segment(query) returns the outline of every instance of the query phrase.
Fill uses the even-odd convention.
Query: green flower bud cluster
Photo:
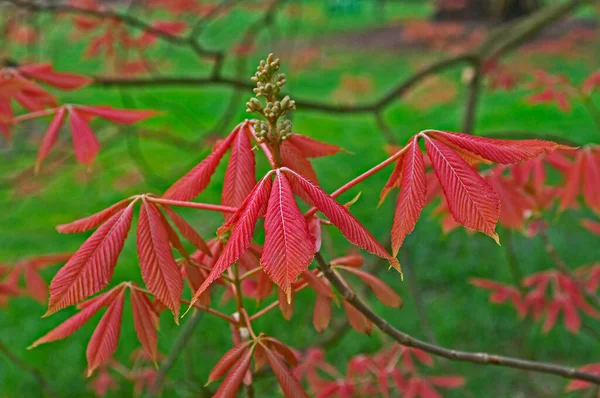
[[[260,121],[255,122],[255,129],[257,136],[261,142],[269,142],[274,143],[283,141],[291,134],[292,126],[291,121],[282,118],[290,111],[295,109],[295,102],[288,96],[278,100],[281,91],[286,82],[286,78],[284,74],[278,72],[280,68],[280,59],[274,59],[273,54],[269,54],[266,60],[261,61],[254,76],[251,80],[257,84],[254,90],[256,96],[250,99],[246,104],[248,113],[257,113],[265,118],[268,122]],[[261,97],[265,99],[265,102],[260,100]]]

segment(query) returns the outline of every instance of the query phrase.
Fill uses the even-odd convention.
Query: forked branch
[[[369,308],[363,301],[340,280],[318,251],[314,257],[324,275],[338,291],[344,299],[359,311],[384,333],[402,345],[417,348],[434,355],[457,361],[469,362],[481,365],[489,365],[527,370],[542,373],[551,374],[567,378],[583,380],[600,385],[600,375],[584,372],[572,367],[567,367],[549,363],[532,361],[485,353],[475,353],[449,349],[419,340],[395,328]]]

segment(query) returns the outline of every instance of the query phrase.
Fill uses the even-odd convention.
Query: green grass
[[[529,351],[536,358],[574,366],[597,361],[600,354],[597,341],[584,333],[574,336],[559,327],[544,336],[539,323],[521,322],[510,307],[488,305],[486,293],[468,285],[468,279],[475,276],[511,282],[504,251],[489,238],[458,230],[445,237],[428,209],[405,245],[425,301],[426,309],[439,344],[458,349],[524,356],[518,343],[523,333]],[[42,193],[19,195],[15,186],[1,186],[0,199],[0,261],[9,262],[30,255],[76,250],[88,235],[58,235],[53,226],[91,214],[135,193],[162,192],[177,178],[209,153],[208,145],[198,149],[136,138],[136,128],[116,128],[98,121],[92,124],[104,146],[90,174],[71,159],[50,177],[30,177],[23,183],[42,184]],[[49,318],[39,319],[46,309],[28,298],[19,298],[0,312],[0,339],[27,362],[40,369],[60,397],[89,397],[84,376],[85,348],[97,318],[67,339],[26,351],[28,344],[76,312],[70,307]],[[165,132],[192,141],[202,141],[229,102],[228,89],[189,87],[126,90],[91,88],[61,95],[61,102],[120,105],[134,101],[135,107],[158,109],[166,113],[143,124],[144,128]],[[374,91],[359,101],[369,101],[412,74],[416,63],[435,58],[440,54],[414,50],[378,53],[331,47],[309,69],[288,73],[289,91],[299,98],[330,102],[342,74],[371,76]],[[372,117],[357,115],[339,117],[298,109],[293,118],[295,131],[344,147],[356,155],[342,154],[314,161],[322,186],[329,192],[385,158],[384,139]],[[571,113],[561,113],[553,106],[530,106],[524,101],[527,91],[494,92],[485,89],[478,118],[477,132],[527,131],[549,133],[581,143],[599,142],[600,133],[582,107],[576,104]],[[442,74],[456,85],[457,98],[423,109],[399,100],[384,112],[398,142],[403,143],[417,131],[427,128],[460,130],[465,90],[459,83],[461,70],[455,69]],[[512,369],[484,368],[469,364],[439,361],[443,373],[464,375],[468,381],[466,389],[473,396],[487,396],[492,380],[495,397],[528,395],[527,385],[532,381],[560,396],[565,382],[558,378],[524,374]],[[282,17],[277,26],[282,43],[291,43],[294,23],[300,25],[300,37],[307,40],[379,24],[366,2],[360,2],[360,12],[327,9],[317,2],[308,2],[301,21]],[[213,364],[231,345],[228,328],[222,321],[205,315],[188,348],[194,380],[203,385]],[[277,337],[293,347],[307,347],[318,338],[311,325],[314,293],[305,291],[298,295],[293,320],[286,323],[277,311],[255,323],[255,329]],[[569,212],[556,221],[550,235],[559,253],[574,267],[598,260],[600,253],[596,240],[576,224],[582,212]],[[391,226],[393,198],[376,210],[380,190],[389,175],[386,170],[341,197],[342,202],[362,192],[359,202],[352,207],[353,213],[383,242]],[[65,43],[65,25],[48,30],[43,46],[43,60],[52,60],[57,69],[96,74],[102,70],[98,60],[84,60],[80,55],[84,47],[81,41]],[[416,281],[401,281],[397,274],[382,267],[379,275],[405,299],[403,309],[389,309],[367,296],[374,308],[395,326],[418,338],[425,338],[408,285]],[[34,123],[16,130],[12,149],[2,148],[0,164],[2,178],[31,166],[36,154],[30,139],[38,138],[47,124]],[[584,56],[586,49],[572,59],[520,53],[510,59],[532,63],[550,71],[565,73],[579,82],[598,65],[598,54]],[[375,352],[390,341],[376,330],[370,337],[351,331],[327,351],[327,359],[343,370],[350,355]],[[0,356],[0,392],[4,396],[40,396],[40,389],[33,378]],[[553,267],[538,238],[531,239],[514,234],[514,246],[525,274]],[[207,28],[208,45],[227,48],[252,16],[236,11],[228,21]],[[193,75],[207,71],[190,53],[161,47],[149,53],[169,61],[172,74]],[[125,280],[141,281],[135,254],[134,227],[116,268],[112,284]],[[133,330],[130,311],[126,309],[117,356],[125,364],[138,343]],[[184,210],[180,212],[208,239],[222,220],[214,214]],[[159,349],[166,354],[179,330],[166,312],[161,318]],[[328,258],[345,253],[350,248],[336,231],[327,234],[324,255]],[[182,388],[172,389],[185,375],[182,359],[171,372],[166,396],[193,396]],[[409,10],[393,4],[387,20],[424,16],[429,10],[411,4]],[[200,198],[203,202],[218,203],[225,160],[207,190]],[[130,173],[139,173],[139,152],[148,166],[149,176],[129,185],[117,183]],[[263,33],[257,53],[247,62],[245,75],[250,76],[256,61],[270,51],[268,38]],[[256,382],[259,397],[279,396],[272,379]],[[251,93],[244,93],[234,117],[221,136],[246,117],[244,103]],[[64,153],[70,153],[70,140],[64,130],[58,143]],[[124,381],[115,396],[131,396],[131,387]],[[49,282],[58,267],[54,267],[43,274]],[[26,55],[26,49],[15,49],[17,58]],[[600,325],[597,321],[585,319],[596,330]],[[447,396],[466,396],[465,389]],[[229,62],[225,67],[231,74],[235,66]],[[342,317],[342,310],[336,309],[335,316]],[[223,311],[234,311],[230,304]]]

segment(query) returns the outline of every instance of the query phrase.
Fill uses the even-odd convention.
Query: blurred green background
[[[96,120],[92,125],[103,147],[92,169],[88,171],[70,156],[58,167],[35,177],[27,172],[35,160],[36,148],[48,122],[42,119],[14,129],[13,145],[0,144],[0,263],[10,263],[27,256],[76,250],[88,234],[59,235],[53,227],[93,213],[129,195],[148,192],[159,193],[208,154],[212,142],[246,117],[244,104],[252,92],[235,93],[226,87],[91,88],[59,94],[60,103],[103,104],[124,107],[157,109],[165,113],[139,125],[127,128]],[[430,21],[435,9],[431,2],[389,1],[382,12],[378,1],[287,1],[277,12],[273,24],[261,30],[251,54],[238,62],[228,57],[224,74],[249,79],[258,61],[272,51],[280,57],[289,82],[286,89],[296,99],[330,103],[363,103],[373,101],[429,62],[462,50],[461,43],[444,43],[444,31],[429,35],[419,23]],[[487,293],[468,284],[468,279],[475,276],[511,283],[504,244],[501,248],[483,234],[468,235],[462,228],[444,236],[429,207],[403,248],[416,280],[402,280],[382,263],[378,274],[404,298],[404,308],[390,309],[367,297],[375,309],[395,326],[417,338],[428,339],[421,327],[409,285],[418,284],[437,343],[461,350],[480,351],[531,358],[576,366],[600,360],[598,338],[586,333],[570,334],[561,325],[542,335],[540,324],[518,319],[513,308],[488,304]],[[0,340],[24,360],[40,370],[60,397],[92,397],[85,376],[85,348],[99,315],[68,339],[26,351],[29,344],[76,312],[72,307],[40,320],[45,308],[29,298],[16,298],[0,311]],[[565,138],[578,144],[599,143],[600,132],[583,106],[574,102],[571,112],[561,112],[553,105],[532,106],[524,100],[531,92],[521,85],[509,91],[491,89],[485,84],[477,117],[476,134],[540,134]],[[372,115],[336,115],[299,109],[293,115],[294,131],[339,145],[353,152],[313,161],[323,188],[330,192],[385,158],[385,137]],[[457,131],[461,129],[466,90],[460,66],[426,80],[406,97],[394,102],[382,115],[398,145],[420,130],[431,128]],[[2,39],[3,54],[21,62],[29,60],[51,61],[57,70],[96,75],[109,73],[103,59],[83,57],[88,40],[75,32],[68,16],[45,15],[35,17],[43,38],[32,45],[20,45]],[[457,374],[467,378],[466,388],[444,394],[451,397],[492,396],[500,397],[563,396],[565,380],[507,369],[482,367],[464,363],[438,361],[437,374]],[[551,47],[555,36],[527,46],[506,58],[503,63],[526,82],[535,69],[565,74],[578,83],[599,67],[598,29],[585,40],[574,40],[569,48]],[[170,372],[164,396],[195,397],[213,365],[231,345],[228,326],[207,314],[201,321],[185,354]],[[573,268],[599,260],[598,238],[577,225],[580,217],[588,212],[584,209],[563,214],[548,232],[559,253]],[[255,328],[301,350],[319,339],[311,324],[315,293],[303,290],[297,297],[293,319],[287,323],[277,311],[255,323]],[[353,212],[380,241],[386,241],[391,225],[393,197],[376,209],[379,193],[392,169],[375,176],[341,197],[341,203],[362,192],[359,202],[352,207]],[[207,48],[235,50],[247,27],[261,19],[262,8],[236,7],[207,25],[200,38]],[[160,66],[160,75],[199,76],[210,72],[209,64],[199,61],[191,51],[160,43],[144,54]],[[327,350],[327,359],[343,371],[351,355],[375,352],[390,341],[376,330],[370,337],[351,330]],[[525,274],[553,267],[540,240],[500,230],[501,239],[510,239]],[[0,355],[0,397],[33,397],[42,395],[36,380]],[[141,281],[132,232],[120,257],[112,284],[126,280]],[[181,209],[181,213],[209,240],[222,221],[220,215]],[[138,345],[127,305],[116,358],[128,364],[130,354]],[[168,313],[162,314],[159,349],[166,354],[179,330]],[[350,248],[336,231],[328,231],[324,246],[326,258],[346,254]],[[219,203],[224,160],[209,188],[198,199],[204,202]],[[279,396],[279,391],[269,377],[256,382],[257,397]],[[53,161],[71,153],[69,134],[62,131]],[[596,26],[598,13],[591,6],[578,12],[580,24]],[[132,387],[124,381],[110,396],[132,396]],[[169,19],[169,14],[141,11],[140,17]],[[420,39],[412,44],[400,39],[410,33]],[[600,331],[600,322],[586,318],[585,323]],[[43,271],[49,282],[58,266]],[[231,117],[223,124],[220,119],[231,105]],[[571,28],[565,27],[555,35],[565,35]],[[342,309],[335,309],[334,316],[344,317]],[[235,310],[226,304],[223,312]],[[522,337],[529,352],[523,352]]]

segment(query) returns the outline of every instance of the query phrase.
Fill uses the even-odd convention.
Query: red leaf
[[[202,285],[194,295],[193,302],[232,264],[237,261],[244,252],[250,247],[256,223],[261,212],[263,212],[268,200],[272,185],[272,181],[269,175],[259,181],[253,191],[248,197],[245,202],[231,218],[228,222],[232,225],[235,221],[235,226],[224,249],[207,278]]]
[[[63,308],[80,302],[87,297],[103,289],[110,280],[119,255],[122,249],[131,225],[133,206],[133,201],[128,207],[117,212],[90,236],[71,258],[58,272],[53,279],[50,286],[50,296],[48,310],[45,317]]]
[[[231,398],[236,396],[243,379],[250,366],[250,362],[252,355],[252,350],[248,349],[244,354],[232,367],[227,376],[218,389],[213,398]]]
[[[93,79],[81,75],[70,73],[58,72],[54,71],[52,66],[49,62],[42,64],[37,64],[20,66],[18,71],[25,75],[36,80],[49,84],[51,86],[66,90],[72,90],[77,89],[92,83]]]
[[[221,378],[246,354],[250,351],[249,346],[252,341],[246,341],[237,345],[224,354],[222,358],[215,365],[211,371],[208,378],[207,385]]]
[[[86,355],[88,363],[88,367],[87,376],[89,377],[98,366],[102,364],[105,360],[109,359],[116,350],[119,338],[121,325],[124,300],[124,293],[121,289],[118,295],[111,303],[96,328],[88,344]]]
[[[600,213],[600,157],[597,152],[593,152],[591,149],[583,149],[583,159],[582,161],[584,170],[583,175],[583,195],[587,206],[598,213]]]
[[[452,144],[465,149],[493,162],[505,164],[511,164],[520,162],[540,155],[546,153],[551,152],[561,146],[553,142],[540,140],[507,140],[493,139],[465,134],[440,131],[428,131],[427,135],[435,138],[443,142]]]
[[[294,353],[292,349],[283,343],[279,340],[272,337],[266,337],[265,340],[268,344],[268,347],[272,349],[283,357],[288,364],[292,367],[296,367],[298,364],[298,355]]]
[[[96,116],[113,122],[119,124],[133,124],[142,121],[158,114],[158,112],[153,110],[143,110],[123,109],[113,108],[109,106],[97,106],[93,107],[89,106],[78,105],[76,110],[89,117]]]
[[[110,207],[92,215],[67,224],[58,225],[56,228],[59,233],[78,233],[87,231],[92,229],[103,223],[125,207],[130,203],[130,199],[125,199],[110,206]]]
[[[483,232],[499,243],[499,238],[494,229],[499,217],[499,197],[484,179],[453,151],[444,144],[425,136],[425,144],[435,172],[446,197],[450,211],[457,222],[469,228]]]
[[[134,288],[130,288],[130,296],[135,330],[139,340],[145,351],[155,363],[158,361],[157,338],[158,339],[156,330],[157,330],[159,322],[159,317],[147,296]]]
[[[198,249],[210,256],[212,255],[208,246],[204,240],[195,230],[192,226],[185,221],[181,216],[166,205],[162,205],[162,207],[169,217],[173,222],[176,227],[183,236]]]
[[[403,154],[397,161],[394,169],[388,180],[384,186],[380,194],[380,198],[378,206],[381,206],[387,196],[392,189],[400,187],[400,182],[402,174],[402,171],[405,154]]]
[[[600,235],[600,223],[588,219],[580,220],[580,224],[589,231],[597,235]]]
[[[313,316],[313,323],[315,330],[319,333],[323,333],[327,328],[329,324],[331,317],[331,300],[325,296],[317,294]]]
[[[292,317],[294,309],[294,299],[295,295],[293,291],[288,295],[280,288],[277,289],[278,295],[278,300],[279,308],[282,314],[283,318],[288,322]]]
[[[308,194],[318,209],[329,218],[332,223],[337,227],[350,242],[380,257],[387,259],[393,267],[400,271],[400,266],[398,262],[395,258],[390,256],[387,252],[366,228],[355,218],[349,212],[345,207],[337,202],[318,186],[305,178],[289,169],[285,170],[290,172],[298,182],[303,190]]]
[[[392,231],[392,254],[396,256],[405,238],[414,228],[424,206],[427,192],[425,169],[423,157],[418,142],[418,137],[414,136],[403,159],[402,168],[402,175],[399,194],[394,219]]]
[[[318,179],[316,173],[309,160],[304,155],[300,149],[291,142],[287,140],[282,142],[280,149],[281,161],[282,165],[291,169],[313,182],[317,183]]]
[[[210,180],[222,158],[231,145],[240,129],[235,129],[227,138],[219,143],[206,158],[176,182],[164,193],[163,198],[184,201],[188,201],[199,195],[206,187],[209,184]]]
[[[300,150],[304,157],[309,158],[314,158],[327,156],[335,154],[344,150],[340,146],[334,145],[318,141],[310,137],[297,134],[291,134],[287,139],[287,141],[293,144],[296,148]]]
[[[69,118],[75,156],[78,162],[87,166],[91,166],[100,148],[99,142],[83,117],[72,106],[69,110]]]
[[[241,205],[252,190],[255,185],[255,159],[250,139],[250,133],[248,125],[249,121],[241,125],[235,139],[231,145],[231,153],[223,184],[222,203],[226,206],[237,207]]]
[[[350,325],[356,330],[361,333],[365,334],[370,335],[373,330],[373,324],[360,312],[350,304],[344,300],[342,302],[348,318]]]
[[[524,193],[513,181],[507,180],[498,173],[492,172],[486,179],[490,184],[494,191],[498,194],[500,201],[500,209],[499,222],[506,227],[518,230],[523,229],[527,214],[535,208],[535,204],[532,198]]]
[[[42,344],[58,340],[67,337],[79,329],[95,314],[103,307],[107,305],[115,296],[116,290],[112,290],[98,296],[93,299],[88,301],[89,305],[85,306],[79,313],[69,318],[57,327],[49,332],[45,335],[37,340],[27,348],[30,349]]]
[[[51,122],[42,139],[38,152],[35,165],[35,170],[36,174],[39,171],[42,161],[47,157],[55,143],[61,126],[64,120],[65,114],[65,109],[61,107],[57,112]]]
[[[302,386],[290,371],[276,355],[270,350],[263,346],[266,357],[286,397],[308,397]]]
[[[47,288],[46,283],[36,270],[31,264],[26,264],[24,273],[27,290],[30,296],[40,303],[45,304],[47,297]]]
[[[20,294],[20,290],[15,286],[9,283],[2,283],[0,282],[0,298],[2,298],[1,296],[16,296]],[[4,303],[3,301],[2,304]]]
[[[335,297],[330,287],[324,281],[324,280],[316,276],[312,271],[308,270],[304,270],[302,273],[302,279],[314,290],[319,294],[317,295],[322,295],[328,298],[332,298]]]
[[[264,271],[277,285],[281,287],[288,296],[288,302],[291,291],[291,286],[302,272],[307,269],[314,255],[315,242],[313,237],[309,232],[307,222],[297,205],[288,180],[281,172],[277,171],[269,199],[265,221],[265,242],[261,262]]]
[[[566,174],[565,177],[566,184],[561,195],[558,210],[563,211],[570,207],[574,207],[577,202],[577,195],[579,194],[581,182],[584,174],[584,151],[577,151],[577,153],[574,162]]]
[[[172,255],[169,243],[169,237],[161,218],[161,214],[154,204],[144,199],[140,210],[137,239],[138,253],[143,280],[148,288],[158,300],[172,310],[176,324],[178,322],[181,296],[183,288],[182,280],[179,268]]]
[[[347,267],[339,267],[342,269],[355,275],[363,281],[373,292],[380,302],[387,306],[398,308],[402,306],[402,298],[394,292],[388,285],[378,278],[360,269]]]

